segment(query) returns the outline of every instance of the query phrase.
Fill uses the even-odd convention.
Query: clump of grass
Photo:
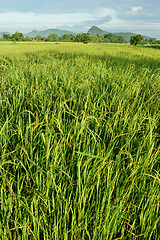
[[[105,46],[101,52],[108,50],[105,54],[93,53],[93,44],[82,47],[81,51],[72,53],[53,51],[52,46],[47,44],[48,51],[26,50],[22,56],[4,55],[0,63],[0,77],[1,81],[0,102],[0,152],[1,156],[0,167],[0,177],[1,193],[0,197],[1,209],[1,216],[0,233],[1,239],[63,239],[159,239],[159,188],[160,180],[159,171],[160,149],[159,145],[160,119],[159,111],[160,107],[159,95],[160,91],[159,76],[159,68],[154,64],[155,58],[147,60],[139,48],[130,54],[130,48],[124,46],[124,50],[128,55],[123,55],[117,45],[112,45],[113,52]],[[115,56],[116,50],[119,55]]]

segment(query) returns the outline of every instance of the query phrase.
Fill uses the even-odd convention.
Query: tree
[[[118,37],[118,42],[121,43],[128,43],[128,41],[123,38],[125,37],[119,36]]]
[[[6,34],[4,33],[2,37],[3,37],[4,40],[10,40],[11,38],[12,37],[8,34]]]
[[[102,43],[104,42],[104,36],[101,36],[97,34],[97,35],[92,37],[92,42],[99,43],[97,42]]]
[[[74,37],[74,41],[77,42],[82,42],[83,37],[83,33],[77,33],[79,34],[75,34]]]
[[[126,43],[127,42],[122,36],[118,36],[114,34],[110,33],[109,34],[105,34],[104,37],[104,41],[107,43]]]
[[[133,45],[138,46],[136,45],[141,44],[143,39],[144,39],[142,35],[138,34],[134,36],[131,36],[130,40],[129,41],[131,45]]]
[[[89,33],[79,33],[74,36],[74,41],[77,42],[84,42],[82,43],[86,44],[92,41],[92,35]]]
[[[12,35],[11,37],[12,41],[23,41],[24,39],[24,35],[21,33],[17,31],[13,34]]]
[[[82,40],[83,43],[86,44],[92,41],[92,37],[91,33],[84,33]]]
[[[34,39],[34,40],[39,41],[45,40],[44,39],[44,37],[40,36],[42,35],[37,35]]]
[[[65,34],[62,36],[62,40],[65,42],[72,42],[74,39],[74,35],[70,34]]]
[[[117,36],[111,33],[107,34],[105,34],[104,37],[105,38],[105,42],[109,42],[113,43],[117,42],[117,38],[118,40]]]
[[[32,41],[33,39],[31,37],[27,36],[24,38],[24,41]]]
[[[54,33],[50,33],[47,38],[46,40],[50,42],[57,42],[59,38],[58,34]]]
[[[158,42],[157,38],[150,38],[149,41],[150,44],[158,44]]]
[[[149,43],[147,39],[143,39],[141,42],[141,45],[145,45]]]

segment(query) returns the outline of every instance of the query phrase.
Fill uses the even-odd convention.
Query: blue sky
[[[156,0],[106,0],[82,0],[78,1],[74,0],[24,0],[0,0],[0,32],[5,31],[12,32],[19,31],[26,33],[32,30],[43,30],[51,28],[56,28],[68,30],[75,32],[87,32],[91,26],[95,25],[109,32],[126,32],[128,31],[143,34],[160,39],[160,1]]]

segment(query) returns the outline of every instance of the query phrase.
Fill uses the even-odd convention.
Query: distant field
[[[0,42],[0,55],[6,54],[13,55],[22,54],[28,52],[51,51],[59,51],[62,53],[80,53],[80,54],[84,53],[92,55],[97,54],[95,55],[110,54],[113,56],[116,55],[117,57],[117,53],[120,53],[124,57],[127,53],[127,57],[132,58],[135,56],[152,57],[150,58],[159,59],[160,57],[160,46],[158,45],[152,45],[154,46],[149,45],[144,47],[138,47],[136,48],[127,44],[113,44],[107,43],[99,44],[95,43],[89,44],[78,43],[74,42],[75,43],[59,42],[52,43],[42,42],[2,42],[4,41]]]
[[[9,239],[14,240],[20,239],[27,240],[55,239],[76,240],[82,239],[87,240],[145,239],[150,240],[159,239],[160,233],[160,127],[160,49],[149,47],[133,47],[129,45],[113,44],[52,43],[22,43],[0,42],[0,168],[0,208],[0,239],[5,240]]]

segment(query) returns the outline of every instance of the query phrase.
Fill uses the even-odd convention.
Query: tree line
[[[64,34],[61,38],[58,34],[54,33],[51,33],[46,37],[39,35],[35,37],[31,37],[27,36],[26,37],[21,33],[17,31],[14,34],[10,35],[11,34],[6,34],[4,33],[1,40],[4,41],[15,41],[13,42],[20,41],[37,41],[56,42],[80,42],[87,43],[91,42],[100,43],[127,43],[129,42],[122,37],[123,36],[118,36],[114,34],[111,33],[103,35],[104,36],[95,35],[97,36],[92,36],[91,33],[79,33],[74,35],[72,34]],[[150,44],[160,44],[160,40],[158,40],[155,38],[145,39],[139,34],[136,35],[131,37],[129,41],[131,45],[145,44],[149,43]]]
[[[126,43],[129,41],[126,41],[123,37],[114,35],[115,34],[110,33],[103,36],[98,36],[100,35],[94,36],[92,36],[91,33],[79,33],[74,35],[70,34],[65,34],[61,37],[59,37],[59,35],[55,33],[51,33],[46,37],[39,35],[35,37],[27,37],[29,36],[24,37],[24,35],[18,31],[13,34],[12,35],[3,33],[2,40],[9,41],[37,41],[56,42],[81,42],[86,43],[91,42],[95,42],[114,43]]]
[[[142,35],[138,34],[134,36],[131,36],[130,40],[129,41],[131,45],[135,45],[136,46],[140,44],[142,45],[147,44],[160,44],[160,40],[157,40],[157,38],[153,38],[145,39],[144,38]]]

